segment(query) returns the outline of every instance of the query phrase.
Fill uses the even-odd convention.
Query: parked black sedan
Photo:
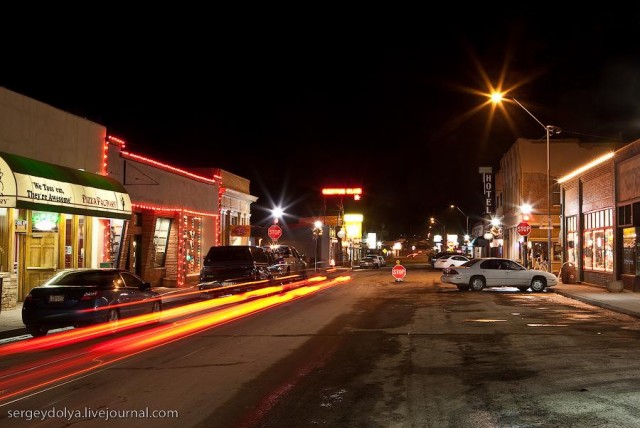
[[[33,288],[25,299],[22,309],[22,319],[31,336],[44,336],[50,329],[73,326],[78,327],[104,322],[116,323],[121,318],[161,311],[161,296],[151,289],[151,285],[139,277],[125,270],[115,269],[99,269],[84,268],[80,269],[68,269],[59,272],[40,286]]]

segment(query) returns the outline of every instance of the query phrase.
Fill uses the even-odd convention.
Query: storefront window
[[[605,249],[605,271],[613,271],[613,244],[614,246],[613,239],[613,230],[614,229],[610,228],[605,230],[605,241],[604,245]]]
[[[593,232],[594,246],[594,258],[593,269],[598,270],[604,270],[604,230],[597,230]]]
[[[78,251],[77,252],[77,267],[80,268],[85,267],[85,242],[84,238],[85,234],[85,216],[78,216],[77,237],[78,237],[77,244]]]
[[[184,216],[183,218],[184,236],[185,240],[184,244],[185,252],[185,271],[186,275],[199,273],[201,266],[201,242],[202,222],[200,218],[196,217]]]
[[[73,216],[70,214],[65,214],[65,235],[64,268],[73,268]]]
[[[567,243],[566,247],[567,261],[575,264],[577,261],[577,250],[579,247],[579,236],[577,232],[577,216],[572,216],[567,218],[566,226],[567,228],[567,233],[566,237]]]
[[[167,218],[157,218],[153,242],[153,251],[152,255],[153,261],[153,267],[159,268],[165,266],[166,254],[169,232],[171,223],[171,219]]]
[[[623,243],[622,266],[622,274],[636,275],[636,239],[637,229],[632,227],[630,228],[623,228]]]
[[[32,232],[58,232],[58,222],[60,215],[59,213],[36,211],[32,211]]]
[[[99,250],[99,260],[98,260],[100,267],[117,267],[118,265],[119,254],[122,238],[122,233],[124,220],[108,219],[97,219],[99,233],[97,236],[97,247]]]
[[[585,231],[584,234],[584,241],[583,239],[584,244],[583,255],[584,260],[583,261],[583,265],[584,269],[593,269],[593,246],[592,231]]]
[[[584,215],[584,224],[587,229],[593,229],[584,231],[584,269],[597,270],[611,272],[613,271],[613,240],[612,213],[611,209],[589,213]]]

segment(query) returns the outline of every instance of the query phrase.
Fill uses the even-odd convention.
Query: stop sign
[[[282,233],[282,229],[277,225],[273,225],[268,228],[268,236],[273,240],[277,240],[281,237]]]
[[[531,226],[526,222],[520,222],[517,226],[517,232],[522,236],[527,236],[530,234],[531,230]]]
[[[406,269],[403,265],[398,264],[393,267],[391,272],[393,277],[397,280],[399,280],[403,279],[406,275]]]

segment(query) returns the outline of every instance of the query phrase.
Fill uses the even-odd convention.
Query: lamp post
[[[444,237],[445,246],[448,247],[448,242],[446,234],[446,229],[445,225],[437,220],[433,217],[430,218],[430,223],[433,224],[438,223],[442,228]]]
[[[540,228],[547,229],[547,247],[548,269],[550,273],[552,264],[551,255],[552,250],[551,245],[551,231],[553,227],[551,221],[551,205],[550,170],[550,134],[557,134],[561,132],[561,128],[551,125],[545,125],[516,99],[510,96],[509,98],[513,101],[527,113],[540,125],[545,129],[546,137],[546,184],[547,190],[546,194],[547,204],[547,215],[546,226]],[[497,103],[501,102],[504,98],[503,94],[498,92],[491,94],[492,102]]]
[[[316,221],[314,222],[313,233],[315,241],[314,267],[314,271],[317,271],[318,245],[320,236],[322,235],[322,227],[323,223],[320,221]]]
[[[462,215],[466,217],[466,235],[469,235],[469,216],[464,213],[457,205],[452,205],[454,204],[450,205],[450,208],[456,208]]]

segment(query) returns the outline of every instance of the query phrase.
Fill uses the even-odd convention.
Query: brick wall
[[[2,279],[2,292],[1,297],[2,301],[1,308],[2,311],[16,308],[18,296],[17,281],[16,275],[6,272],[1,272],[0,276]]]
[[[580,179],[583,183],[582,196],[582,213],[586,213],[606,208],[614,207],[613,182],[613,162],[608,162],[585,175]]]

